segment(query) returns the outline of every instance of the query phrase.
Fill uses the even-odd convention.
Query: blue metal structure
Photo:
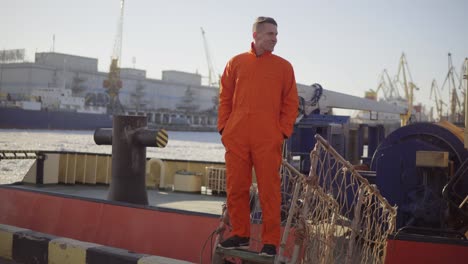
[[[299,157],[299,171],[305,174],[308,174],[310,167],[310,158],[309,156],[315,145],[316,141],[314,137],[316,133],[319,134],[329,142],[340,154],[344,156],[346,150],[345,143],[345,134],[342,127],[337,128],[332,126],[337,125],[344,125],[349,123],[349,116],[324,115],[318,114],[311,114],[304,117],[294,126],[294,131],[292,135],[288,140],[287,145],[287,151],[291,157]]]
[[[384,140],[385,136],[385,129],[383,125],[376,125],[360,124],[358,130],[358,154],[361,159],[363,164],[370,165],[373,154],[374,155],[375,151],[380,143]],[[363,150],[364,145],[367,145],[367,155],[363,156],[364,153]]]
[[[464,147],[462,138],[454,132],[453,128],[445,125],[430,123],[415,123],[399,128],[385,138],[384,126],[362,124],[351,139],[344,129],[335,129],[341,125],[348,125],[349,117],[325,115],[308,115],[295,125],[293,134],[288,141],[287,152],[301,173],[308,174],[310,169],[310,153],[315,144],[314,134],[319,134],[324,138],[344,157],[348,157],[348,152],[354,150],[346,148],[348,140],[357,140],[357,153],[364,163],[370,165],[370,170],[362,173],[370,182],[377,185],[381,193],[390,203],[398,206],[397,228],[407,227],[416,228],[429,228],[445,234],[452,232],[459,233],[465,233],[468,229],[468,203],[462,204],[463,200],[468,196],[468,152]],[[448,153],[448,167],[416,166],[416,155],[417,151],[435,151]],[[363,158],[363,145],[368,145],[368,156]],[[283,192],[288,193],[287,186],[283,186]],[[283,197],[283,201],[287,201],[287,197]]]
[[[462,232],[466,231],[468,218],[462,214],[458,208],[458,204],[449,202],[441,195],[444,188],[450,180],[468,159],[468,152],[463,146],[463,141],[449,129],[441,125],[430,123],[415,123],[400,128],[391,133],[377,148],[373,157],[370,169],[376,171],[376,183],[382,195],[392,204],[398,205],[397,228],[408,226],[441,229],[448,229],[457,230]],[[449,166],[446,168],[425,166],[421,167],[416,166],[416,151],[436,151],[448,153]],[[468,176],[465,172],[464,176],[459,174],[457,184],[451,188],[458,192],[459,197],[468,195]]]

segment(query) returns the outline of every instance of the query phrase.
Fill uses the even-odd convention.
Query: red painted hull
[[[0,223],[29,229],[49,234],[126,249],[135,252],[161,256],[193,262],[200,262],[201,250],[205,241],[219,224],[219,220],[216,216],[163,211],[148,207],[133,207],[87,200],[71,198],[9,188],[0,188]],[[203,254],[203,263],[209,263],[211,254],[209,244]]]
[[[464,240],[416,235],[405,234],[401,239],[389,239],[387,245],[387,252],[385,264],[409,263],[414,264],[433,264],[448,263],[453,264],[460,263],[468,263],[468,241]]]
[[[6,187],[0,187],[0,223],[29,229],[48,234],[120,248],[140,253],[155,255],[199,263],[201,255],[204,263],[210,263],[211,254],[209,242],[202,254],[203,245],[219,224],[219,217],[213,215],[173,210],[162,210],[151,207],[111,203],[106,201],[83,198],[69,197],[63,195],[51,194]],[[468,263],[468,241],[451,239],[446,239],[405,234],[407,235],[398,235],[398,239],[389,239],[387,247],[386,264],[402,263]],[[253,225],[252,233],[260,232],[260,225]]]

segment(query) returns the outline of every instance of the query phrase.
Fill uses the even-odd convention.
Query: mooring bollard
[[[168,139],[167,132],[163,129],[159,130],[151,130],[147,129],[147,118],[144,116],[113,116],[113,128],[100,128],[95,130],[94,137],[95,143],[99,145],[112,145],[112,179],[108,196],[108,200],[126,202],[130,203],[148,205],[145,178],[146,152],[146,147],[158,147],[162,148],[166,146]]]

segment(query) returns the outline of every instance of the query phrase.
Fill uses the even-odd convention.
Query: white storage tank
[[[180,170],[175,173],[174,178],[174,191],[189,192],[193,192],[200,193],[201,189],[201,178],[202,174],[201,173],[197,173],[184,170]]]

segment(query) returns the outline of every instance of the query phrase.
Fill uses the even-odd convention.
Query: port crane
[[[401,115],[401,125],[403,126],[408,124],[412,115],[413,111],[414,91],[420,89],[414,84],[409,68],[406,57],[404,53],[401,54],[400,61],[398,71],[396,78],[396,83],[402,86],[405,93],[405,98],[407,101],[407,110],[405,114]]]
[[[375,92],[376,93],[378,94],[379,90],[383,92],[384,99],[387,100],[398,98],[401,98],[398,89],[395,88],[394,81],[392,81],[388,73],[387,69],[384,69],[380,76],[379,80],[380,78],[379,84]]]
[[[375,92],[371,89],[371,93],[377,94],[381,91],[383,93],[383,97],[385,101],[399,104],[406,104],[406,109],[404,113],[400,112],[401,126],[408,124],[413,114],[413,110],[414,90],[419,90],[419,88],[413,83],[411,74],[409,70],[408,64],[404,53],[401,54],[398,70],[398,72],[393,79],[389,76],[388,72],[385,68],[380,75],[379,79],[379,83],[377,88]],[[404,98],[400,94],[400,89],[404,90]]]
[[[456,79],[458,82],[459,78],[454,67],[452,61],[451,53],[448,53],[448,71],[445,79],[442,85],[442,90],[444,89],[447,84],[449,95],[449,100],[450,104],[448,117],[448,121],[450,122],[454,122],[458,121],[457,114],[457,108],[461,109],[460,101],[458,95],[456,87]]]
[[[211,86],[219,86],[219,74],[216,73],[213,61],[212,60],[208,43],[206,38],[204,29],[201,26],[201,33],[202,35],[205,52],[207,62],[208,66],[208,85]]]
[[[466,108],[467,101],[466,96],[467,98],[468,83],[464,82],[464,81],[467,77],[467,73],[466,75],[468,65],[467,64],[468,60],[466,57],[465,60],[462,64],[459,81],[460,81],[459,85],[459,89],[461,93],[462,97],[461,108],[461,113],[462,117],[460,121],[462,121],[466,119],[467,118],[466,113]]]
[[[123,114],[124,110],[122,105],[119,99],[119,92],[122,87],[122,82],[120,76],[120,66],[122,43],[123,21],[124,12],[124,8],[125,0],[120,0],[120,15],[118,20],[116,37],[115,38],[111,62],[107,79],[103,83],[104,88],[106,88],[110,98],[110,101],[108,107],[108,112],[111,114]]]
[[[434,100],[436,108],[436,112],[439,119],[440,122],[443,118],[443,105],[447,105],[446,104],[441,98],[441,93],[438,87],[437,82],[435,79],[432,82],[431,86],[430,97],[431,100]]]

